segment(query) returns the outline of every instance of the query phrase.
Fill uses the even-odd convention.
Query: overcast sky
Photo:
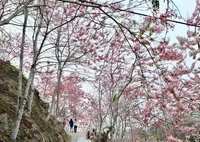
[[[186,19],[189,15],[190,17],[195,8],[196,4],[196,0],[173,0],[177,6],[178,7],[179,7],[180,12],[182,13],[182,17],[183,15]]]
[[[189,19],[187,18],[191,17],[192,14],[195,8],[196,4],[196,0],[173,0],[175,4],[176,4],[180,11],[182,16],[186,19]],[[170,33],[175,37],[179,35],[179,36],[183,36],[187,34],[186,33],[189,27],[185,25],[177,24],[174,31]]]

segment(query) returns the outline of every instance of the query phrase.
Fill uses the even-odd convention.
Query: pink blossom
[[[82,28],[79,32],[79,36],[85,35],[83,34],[85,33],[83,29]]]
[[[178,36],[177,39],[179,41],[180,45],[185,45],[183,44],[187,42],[187,39],[183,37]]]
[[[196,33],[192,31],[188,31],[187,34],[188,37],[190,38],[194,36],[195,34]]]
[[[169,136],[167,142],[183,142],[183,141],[179,139],[172,136]]]
[[[194,127],[185,126],[182,130],[183,132],[188,134],[196,130]]]

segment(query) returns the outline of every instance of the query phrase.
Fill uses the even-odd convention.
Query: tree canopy
[[[2,59],[11,61],[14,64],[19,67],[19,84],[18,88],[19,92],[17,112],[18,114],[13,132],[12,139],[16,139],[27,98],[30,94],[33,87],[37,88],[44,100],[50,103],[49,113],[47,117],[55,116],[60,119],[72,116],[80,120],[83,127],[91,126],[96,127],[100,132],[109,127],[110,137],[113,141],[130,141],[134,139],[149,141],[199,141],[200,97],[199,87],[200,77],[200,59],[199,52],[200,48],[199,29],[199,13],[200,1],[196,0],[196,7],[191,16],[185,19],[179,11],[179,6],[172,0],[114,0],[116,1],[104,0],[100,1],[96,0],[18,0],[14,2],[11,0],[2,0],[0,12],[0,54]],[[186,36],[181,35],[172,40],[173,32],[179,25],[183,25],[187,32]],[[22,80],[22,73],[27,75],[28,81],[25,89],[21,84]],[[90,91],[83,88],[85,84],[89,85]],[[31,116],[31,101],[29,101],[29,111]]]

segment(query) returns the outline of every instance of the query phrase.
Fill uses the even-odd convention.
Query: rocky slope
[[[36,90],[35,93],[33,104],[33,108],[31,117],[30,118],[27,114],[27,107],[25,110],[21,124],[19,134],[17,138],[17,142],[40,142],[38,141],[45,142],[70,142],[70,138],[64,131],[61,123],[57,122],[51,118],[48,122],[45,119],[47,115],[48,104],[45,103],[40,99],[39,94]],[[11,142],[10,138],[12,127],[13,127],[16,116],[17,91],[18,70],[8,62],[3,62],[5,61],[0,60],[0,142]],[[23,82],[25,86],[26,80],[27,79],[23,78]]]

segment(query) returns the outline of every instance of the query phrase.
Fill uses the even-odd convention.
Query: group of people
[[[87,131],[86,137],[88,138],[86,139],[91,139],[96,136],[96,130],[94,129],[91,130],[93,131]]]
[[[77,120],[76,119],[72,120],[74,119],[70,119],[68,125],[67,126],[69,126],[69,131],[71,132],[75,132],[76,134],[77,130],[77,126],[78,128],[77,124]],[[63,124],[64,122],[64,130],[66,126],[66,121],[66,120],[64,120]]]

